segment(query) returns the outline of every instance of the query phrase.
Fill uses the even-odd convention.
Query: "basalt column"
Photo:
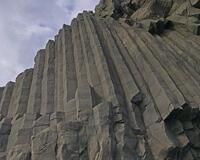
[[[200,160],[200,43],[200,0],[101,0],[94,13],[85,11],[72,20],[70,25],[64,25],[55,36],[53,40],[49,40],[45,48],[38,51],[34,60],[34,68],[26,70],[18,75],[15,82],[10,82],[4,87],[0,87],[0,160],[125,160]]]
[[[4,87],[0,87],[0,100],[2,98]]]
[[[0,110],[1,118],[5,117],[7,116],[10,103],[12,94],[13,92],[14,84],[16,83],[12,82],[9,82],[4,88],[3,92],[2,93],[0,105]]]
[[[33,69],[27,69],[16,78],[16,81],[12,96],[11,101],[9,107],[8,116],[11,117],[15,117],[16,115],[16,118],[23,116],[23,114],[27,112],[27,109],[29,97],[30,89],[32,81]]]
[[[66,115],[66,119],[72,120],[76,119],[77,112],[76,107],[76,103],[75,96],[77,88],[77,79],[75,66],[74,55],[74,49],[72,39],[72,30],[71,26],[64,25],[63,28],[61,36],[62,38],[62,50],[64,54],[63,57],[63,62],[64,66],[63,71],[63,85],[64,93],[63,100],[64,110]]]
[[[44,68],[45,56],[45,50],[40,50],[37,54],[35,58],[35,62],[33,74],[33,78],[30,90],[30,94],[28,103],[28,107],[27,112],[30,113],[37,113],[39,114],[41,109],[42,103],[42,81]]]
[[[54,104],[55,104],[54,96],[55,94],[55,42],[51,40],[47,43],[45,51],[45,58],[44,69],[42,83],[42,103],[41,114],[49,114],[54,112],[55,108]]]

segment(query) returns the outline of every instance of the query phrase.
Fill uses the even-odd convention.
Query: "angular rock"
[[[31,154],[32,156],[32,160],[56,160],[56,155],[55,150],[56,152],[57,137],[57,133],[54,131],[50,129],[46,129],[37,134],[36,136],[32,137],[32,150]]]
[[[11,99],[11,98],[13,91],[14,86],[14,82],[11,82],[7,83],[7,84],[2,94],[2,96],[0,104],[0,112],[1,116],[0,116],[1,118],[0,119],[5,116],[7,116],[8,112]]]
[[[85,11],[77,16],[70,25],[64,25],[55,37],[55,39],[48,42],[45,49],[39,50],[35,58],[34,69],[26,70],[17,76],[15,83],[10,82],[4,87],[0,87],[0,160],[133,160],[200,160],[200,67],[200,40],[199,36],[200,14],[200,0],[101,0],[94,13]]]
[[[54,112],[54,101],[55,83],[55,42],[51,40],[50,39],[46,46],[45,53],[45,60],[43,76],[42,83],[42,103],[41,114],[49,114]]]
[[[1,100],[3,93],[4,87],[0,87],[0,100]]]
[[[39,114],[41,109],[42,95],[42,82],[44,66],[45,58],[45,50],[39,50],[35,58],[35,62],[33,74],[33,78],[30,90],[30,94],[28,104],[27,112],[30,113],[37,113]]]

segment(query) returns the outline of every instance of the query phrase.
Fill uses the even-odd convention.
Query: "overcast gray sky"
[[[76,17],[77,13],[81,12],[84,10],[93,10],[95,6],[100,0],[1,0],[0,11],[0,86],[5,85],[10,80],[14,81],[17,75],[25,69],[32,67],[35,54],[39,49],[44,47],[48,39],[53,39],[55,35],[65,22],[65,24],[70,24],[72,18]]]

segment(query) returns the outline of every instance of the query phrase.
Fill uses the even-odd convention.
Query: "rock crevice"
[[[35,58],[34,68],[26,70],[17,76],[16,82],[10,82],[4,87],[0,87],[0,160],[131,160],[200,160],[200,112],[199,108],[200,102],[200,39],[199,35],[200,0],[194,0],[117,0],[101,0],[94,13],[85,11],[77,16],[70,25],[64,25],[53,40],[49,40],[45,49],[39,50]]]

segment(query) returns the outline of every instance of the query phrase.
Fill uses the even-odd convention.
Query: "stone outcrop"
[[[96,8],[95,13],[85,11],[77,16],[70,25],[64,25],[53,40],[49,40],[45,48],[38,51],[33,69],[29,69],[18,75],[15,82],[10,82],[4,87],[0,87],[0,160],[125,160],[200,160],[200,154],[200,43],[199,31],[200,5],[200,0],[186,0],[102,0]]]
[[[200,35],[200,19],[199,21],[200,13],[200,4],[198,0],[101,0],[99,4],[96,8],[96,15],[102,17],[113,17],[113,18],[124,22],[133,25],[139,25],[145,29],[153,33],[161,33],[166,28],[172,27],[172,21],[174,25],[176,24],[182,24],[186,25],[189,30],[194,33]]]

